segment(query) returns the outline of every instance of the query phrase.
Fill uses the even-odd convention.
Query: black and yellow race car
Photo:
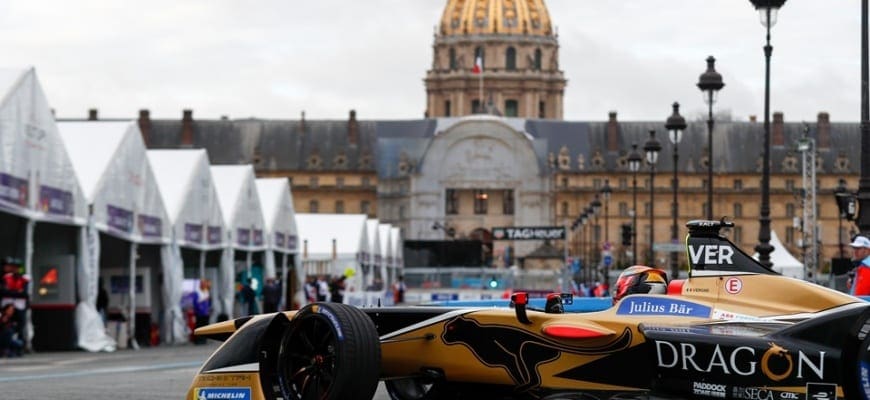
[[[313,303],[296,312],[283,312],[233,320],[200,328],[195,334],[225,341],[200,369],[187,394],[188,400],[237,399],[370,399],[382,379],[392,399],[667,399],[702,398],[776,400],[870,399],[870,303],[808,282],[780,276],[745,254],[719,233],[732,223],[721,221],[692,221],[686,243],[690,269],[687,279],[670,282],[667,295],[638,294],[627,296],[605,311],[576,314],[559,313],[561,296],[553,296],[546,310],[531,310],[524,295],[515,293],[512,308],[377,307],[362,309],[334,303]]]

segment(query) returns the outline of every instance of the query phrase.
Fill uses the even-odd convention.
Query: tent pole
[[[281,282],[282,280],[281,290],[280,301],[279,299],[280,310],[282,311],[287,309],[287,297],[286,295],[288,287],[287,261],[290,254],[284,253],[279,253],[282,255],[281,270]]]
[[[25,270],[25,274],[30,278],[31,282],[27,285],[26,294],[28,303],[32,303],[33,289],[33,255],[34,251],[33,240],[35,224],[35,221],[31,220],[27,220],[26,226],[25,251],[25,257],[24,262]],[[33,336],[32,314],[29,305],[25,312],[25,327],[24,331],[25,341],[25,349],[32,349],[31,344],[32,346],[31,340]]]
[[[136,300],[135,285],[135,273],[136,257],[138,245],[134,242],[131,242],[130,246],[129,263],[129,287],[128,294],[130,299],[128,321],[128,347],[133,349],[138,350],[139,346],[136,340],[135,333],[136,326],[135,325],[135,304]]]
[[[206,279],[205,273],[206,255],[207,251],[205,250],[201,250],[200,252],[199,267],[199,277],[200,281]]]

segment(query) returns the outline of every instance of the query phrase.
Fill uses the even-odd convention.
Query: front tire
[[[277,370],[282,391],[285,399],[312,400],[332,400],[371,399],[376,391],[380,373],[380,344],[376,329],[370,318],[362,311],[352,306],[335,303],[315,303],[306,306],[297,313],[291,321],[281,340]]]

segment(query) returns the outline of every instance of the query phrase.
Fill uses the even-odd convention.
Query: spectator
[[[329,287],[332,302],[341,303],[343,302],[345,288],[345,284],[346,276],[343,275],[332,280]]]
[[[406,289],[406,287],[403,279],[403,275],[399,275],[397,281],[393,285],[393,298],[395,304],[399,304],[404,303],[404,296]]]
[[[273,278],[267,278],[262,292],[263,298],[263,309],[264,313],[272,313],[277,312],[278,305],[280,298],[281,289],[277,279]]]
[[[96,306],[97,310],[101,316],[104,324],[105,325],[107,321],[107,311],[109,302],[109,298],[108,293],[105,288],[103,283],[103,279],[101,276],[98,281],[98,293],[96,301]]]
[[[206,279],[200,281],[199,288],[194,293],[193,305],[195,317],[195,327],[198,328],[208,324],[211,312],[210,282]],[[207,340],[203,337],[196,337],[194,341],[195,344],[205,344]]]
[[[257,304],[256,293],[253,288],[253,278],[247,278],[246,283],[242,287],[240,292],[242,305],[246,306],[247,312],[245,315],[254,315],[258,314],[258,309]]]
[[[854,270],[854,277],[850,289],[850,293],[855,296],[870,296],[870,239],[860,234],[854,237],[850,245],[853,250],[853,254],[852,259],[857,265]]]
[[[317,287],[314,276],[308,276],[304,286],[306,297],[306,301],[309,303],[313,303],[317,301]]]
[[[21,261],[7,256],[4,263],[4,273],[2,283],[5,289],[0,294],[4,302],[14,304],[14,310],[13,318],[16,326],[18,337],[24,337],[25,316],[26,312],[29,307],[29,299],[28,288],[30,281],[30,277],[21,273]]]
[[[9,303],[2,307],[2,312],[0,312],[0,356],[11,357],[18,357],[22,355],[23,343],[18,332],[18,324],[16,320],[16,310],[13,304]]]
[[[329,286],[327,280],[326,275],[322,275],[318,277],[316,284],[317,286],[317,301],[323,302],[330,301]]]

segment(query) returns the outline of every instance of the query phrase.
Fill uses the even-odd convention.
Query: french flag
[[[478,56],[473,67],[472,72],[474,74],[478,74],[482,73],[483,69],[483,65],[482,58]]]

